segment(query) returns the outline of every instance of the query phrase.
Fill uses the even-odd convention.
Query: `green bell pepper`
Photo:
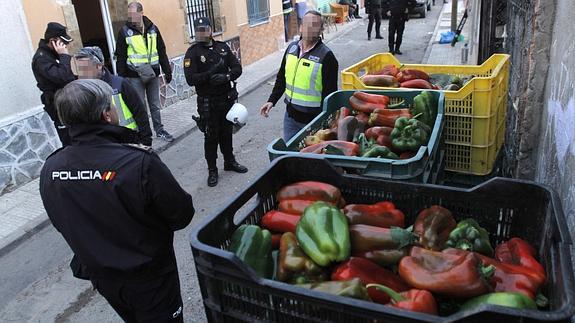
[[[229,250],[234,253],[237,257],[254,270],[259,276],[266,278],[271,278],[273,273],[272,245],[270,232],[255,225],[242,225],[233,233]]]
[[[502,306],[520,309],[537,309],[536,303],[530,298],[525,295],[520,293],[504,292],[496,292],[482,295],[471,299],[466,302],[461,306],[461,310],[469,310],[474,308],[483,304],[489,304]]]
[[[480,253],[487,256],[492,256],[494,251],[489,240],[489,233],[483,228],[473,219],[469,218],[459,222],[455,228],[450,234],[446,244],[449,247],[472,251]]]
[[[354,279],[339,281],[330,281],[311,284],[302,284],[297,286],[336,295],[353,298],[365,300],[370,300],[367,290],[365,286],[359,278],[352,278]]]
[[[393,148],[399,151],[417,151],[422,145],[426,145],[429,139],[429,134],[431,133],[431,129],[424,123],[416,119],[417,118],[423,116],[419,114],[410,119],[406,117],[400,117],[395,122],[395,126],[391,134]]]
[[[312,204],[306,208],[296,228],[296,235],[299,245],[308,256],[316,263],[321,266],[326,266],[335,261],[343,261],[349,258],[350,254],[350,239],[347,219],[340,209],[328,203],[319,201]]]
[[[412,115],[422,114],[419,120],[433,129],[435,122],[437,115],[437,102],[432,91],[424,91],[418,95],[414,98],[413,102]]]
[[[391,151],[390,151],[388,147],[378,145],[374,145],[368,150],[364,152],[361,156],[364,157],[372,157],[383,158],[396,159],[400,158],[396,154]]]

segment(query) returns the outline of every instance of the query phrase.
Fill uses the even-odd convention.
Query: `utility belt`
[[[309,113],[300,111],[293,107],[293,105],[289,103],[288,102],[286,107],[288,115],[288,116],[293,119],[297,122],[307,124],[313,120],[321,111],[318,107],[318,113]]]

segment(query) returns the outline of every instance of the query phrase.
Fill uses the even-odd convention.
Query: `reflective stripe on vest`
[[[119,120],[119,125],[133,130],[138,130],[137,125],[133,117],[132,113],[123,99],[121,93],[119,93],[112,96],[112,100],[114,104]]]
[[[294,106],[298,106],[310,108],[317,108],[321,107],[323,85],[322,68],[322,62],[326,54],[329,53],[329,49],[323,44],[318,45],[315,49],[310,52],[305,54],[302,58],[298,58],[298,47],[297,43],[292,43],[286,55],[285,71],[286,87],[285,93],[286,97],[286,101],[290,102]]]
[[[157,49],[157,33],[155,27],[150,28],[147,33],[147,43],[142,34],[135,34],[132,30],[125,26],[124,27],[124,34],[127,45],[127,64],[134,66],[140,66],[146,64],[155,65],[159,64],[159,57]]]

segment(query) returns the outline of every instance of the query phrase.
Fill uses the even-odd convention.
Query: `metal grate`
[[[249,23],[250,25],[254,25],[268,21],[270,13],[269,6],[269,0],[247,0],[248,13]]]
[[[198,18],[207,17],[210,19],[214,33],[223,32],[222,27],[218,20],[216,20],[216,17],[213,4],[211,0],[186,0],[186,9],[187,19],[188,25],[190,29],[190,35],[192,39],[195,38],[195,33],[193,23],[194,20]]]

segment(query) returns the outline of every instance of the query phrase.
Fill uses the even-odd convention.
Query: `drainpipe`
[[[451,31],[455,32],[457,29],[457,19],[458,1],[460,0],[452,0],[451,20]]]
[[[114,52],[115,40],[112,23],[109,11],[108,0],[100,0],[100,5],[106,37],[107,42],[113,70],[113,73],[116,74],[116,61],[114,57]]]

